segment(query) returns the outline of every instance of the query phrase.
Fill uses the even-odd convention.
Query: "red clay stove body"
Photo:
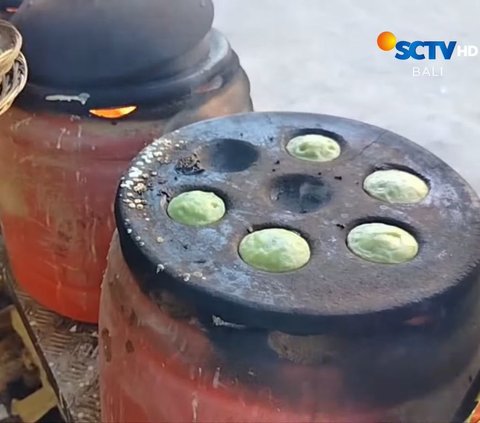
[[[113,201],[118,180],[134,156],[147,144],[164,133],[196,121],[251,110],[249,81],[225,38],[211,27],[214,6],[208,1],[182,0],[174,3],[154,0],[86,2],[79,0],[25,1],[12,20],[23,33],[31,79],[17,105],[0,119],[0,215],[6,246],[15,278],[27,292],[44,306],[70,318],[93,323],[97,322],[101,279],[105,268],[108,248],[114,228]],[[104,119],[96,116],[115,116],[116,109],[131,106],[128,114],[118,119]],[[158,30],[166,14],[175,25]]]
[[[158,139],[142,151],[122,179],[115,203],[116,230],[110,250],[102,291],[99,328],[102,422],[293,423],[358,423],[430,421],[465,421],[455,415],[473,387],[472,380],[479,370],[480,231],[470,229],[478,226],[480,200],[464,180],[442,161],[403,137],[364,123],[330,116],[290,113],[252,113],[193,124]],[[246,264],[238,251],[242,238],[251,232],[277,226],[300,234],[312,249],[308,263],[297,270],[280,273],[267,272]],[[406,228],[422,242],[418,254],[409,262],[389,265],[367,261],[353,253],[347,245],[347,234],[358,225],[374,221],[385,222]],[[362,179],[383,166],[411,171],[429,182],[429,194],[422,202],[407,205],[386,203],[370,196],[363,189]],[[167,210],[173,197],[190,190],[210,191],[223,199],[227,209],[222,219],[208,226],[192,227],[172,220]],[[290,138],[307,133],[320,134],[338,140],[343,150],[333,162],[311,163],[291,156],[285,147]]]

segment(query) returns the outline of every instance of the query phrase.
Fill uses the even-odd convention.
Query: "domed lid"
[[[174,83],[176,91],[181,90],[180,79],[187,86],[204,83],[204,79],[212,76],[205,69],[215,69],[211,62],[217,63],[227,58],[232,58],[228,44],[218,33],[211,31],[214,11],[211,0],[30,0],[24,2],[11,21],[24,36],[24,52],[29,63],[30,81],[25,94],[44,97],[59,95],[87,98],[90,106],[103,107],[117,106],[126,101],[131,101],[133,86],[144,92],[151,91],[150,96],[162,96],[165,91],[170,92],[169,84]]]

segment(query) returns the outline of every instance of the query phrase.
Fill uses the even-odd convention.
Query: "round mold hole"
[[[233,172],[241,172],[251,167],[258,159],[260,154],[257,148],[252,144],[245,141],[233,139],[222,139],[220,140],[214,140],[201,148],[198,154],[199,159],[206,167],[216,171],[228,173]]]
[[[307,240],[295,231],[279,227],[277,228],[269,228],[255,231],[245,236],[241,241],[239,245],[238,252],[242,260],[248,265],[258,270],[273,273],[281,273],[292,272],[300,269],[307,265],[311,258],[311,249]]]
[[[167,214],[172,220],[180,224],[193,227],[200,227],[209,226],[217,223],[223,219],[227,211],[225,201],[215,193],[210,191],[196,190],[191,190],[182,193],[172,198],[167,207]]]
[[[377,221],[378,222],[364,223],[354,227],[349,233],[347,237],[347,245],[351,252],[362,259],[373,263],[390,265],[406,263],[412,260],[418,255],[419,249],[419,242],[411,232],[404,229],[402,227]]]
[[[278,207],[292,212],[305,214],[313,212],[318,210],[330,200],[331,196],[331,192],[328,186],[323,182],[322,178],[308,175],[296,174],[290,174],[277,177],[272,182],[270,188],[270,198]]]
[[[342,151],[340,143],[335,139],[325,135],[316,133],[305,133],[307,134],[298,135],[287,142],[286,149],[288,154],[297,159],[307,161],[322,163],[334,161],[341,155]]]
[[[412,172],[401,169],[379,169],[369,174],[365,179],[363,183],[363,189],[372,198],[391,204],[412,204],[419,203],[425,199],[429,194],[430,189],[426,181]]]

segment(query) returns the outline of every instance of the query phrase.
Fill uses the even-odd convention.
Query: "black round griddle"
[[[268,387],[276,395],[295,402],[300,394],[296,378],[291,380],[283,373],[289,362],[308,370],[308,383],[319,396],[326,382],[320,374],[326,365],[339,370],[347,387],[345,406],[357,403],[387,406],[422,395],[456,377],[477,350],[480,332],[478,266],[479,249],[478,198],[464,180],[441,160],[415,144],[391,132],[359,122],[328,116],[290,113],[255,113],[199,123],[165,136],[143,151],[122,180],[116,203],[116,215],[123,255],[141,288],[164,308],[164,293],[173,294],[173,308],[186,311],[182,318],[197,317],[219,355],[215,360],[234,379],[248,385]],[[241,260],[237,250],[242,237],[251,231],[271,227],[289,228],[302,234],[312,246],[312,260],[303,269],[285,274],[273,274],[252,269]],[[367,262],[351,253],[345,242],[350,229],[364,222],[383,222],[397,225],[413,233],[420,243],[420,252],[412,262],[399,265],[383,265]],[[390,168],[407,170],[426,180],[431,192],[423,202],[413,205],[390,205],[369,197],[362,188],[364,178],[375,170]],[[226,201],[228,212],[221,222],[206,228],[191,228],[175,223],[165,214],[169,199],[192,188],[216,192]],[[291,158],[284,147],[292,137],[307,133],[326,134],[342,144],[342,157],[330,163],[314,163]]]
[[[332,333],[390,327],[420,314],[445,315],[450,309],[459,314],[467,296],[477,295],[480,251],[479,199],[465,181],[445,163],[429,152],[399,135],[364,123],[332,116],[290,113],[255,113],[208,121],[184,128],[155,141],[139,155],[123,179],[116,201],[116,215],[122,248],[126,260],[144,291],[166,289],[192,304],[205,315],[221,317],[223,321],[256,328],[299,334]],[[282,227],[297,231],[307,239],[312,249],[312,258],[308,265],[295,272],[276,274],[259,271],[245,264],[238,255],[238,246],[242,238],[251,231],[271,227]],[[366,222],[381,222],[398,225],[415,235],[420,244],[419,255],[410,262],[398,265],[383,265],[368,262],[352,254],[345,244],[349,229]],[[411,205],[391,205],[372,198],[362,189],[363,179],[372,172],[384,168],[396,168],[410,171],[422,177],[430,185],[430,194],[422,203]],[[205,228],[191,228],[176,223],[167,216],[166,209],[169,200],[180,193],[191,189],[202,189],[215,192],[225,200],[228,210],[222,222]],[[325,134],[337,140],[342,146],[342,156],[333,162],[318,163],[299,160],[286,153],[285,145],[292,137],[307,133]]]

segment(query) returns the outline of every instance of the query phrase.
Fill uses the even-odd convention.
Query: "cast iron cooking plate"
[[[209,314],[219,316],[225,321],[255,327],[301,334],[307,334],[391,325],[421,314],[437,314],[461,305],[468,294],[477,296],[480,239],[479,224],[479,201],[475,193],[459,175],[434,155],[399,135],[364,123],[331,116],[289,113],[257,113],[209,121],[187,127],[157,140],[140,154],[122,181],[116,203],[116,214],[122,248],[126,260],[144,290],[167,289]],[[238,255],[238,243],[250,231],[270,227],[283,227],[298,231],[310,242],[313,256],[308,265],[298,271],[282,274],[273,274],[256,270],[245,264]],[[352,254],[346,245],[347,232],[357,224],[371,221],[392,223],[411,231],[421,244],[419,254],[413,261],[399,265],[383,265],[368,262]],[[371,198],[361,189],[364,178],[378,168],[408,169],[428,181],[431,192],[423,202],[413,205],[390,205]],[[191,228],[173,222],[165,211],[169,198],[190,189],[204,189],[216,192],[226,200],[228,211],[221,223],[205,228]],[[322,133],[337,139],[342,147],[342,157],[330,163],[312,163],[296,159],[286,154],[285,145],[293,136],[304,133]]]

